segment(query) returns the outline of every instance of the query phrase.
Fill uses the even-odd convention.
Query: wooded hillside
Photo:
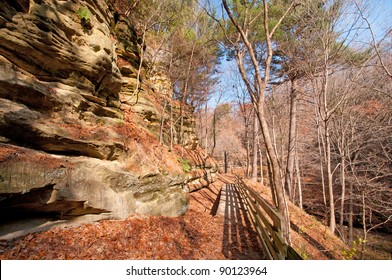
[[[389,243],[380,255],[368,255],[367,250],[378,246],[379,237],[392,238],[392,41],[391,4],[368,0],[93,0],[86,1],[22,0],[0,2],[0,216],[3,220],[1,237],[12,233],[9,224],[19,220],[29,228],[30,219],[79,220],[90,223],[104,219],[125,219],[131,215],[184,217],[149,221],[149,232],[154,225],[189,222],[187,212],[194,198],[211,186],[220,173],[233,173],[243,179],[258,183],[253,187],[267,198],[282,218],[282,237],[285,244],[293,244],[301,229],[293,227],[293,219],[301,210],[314,216],[345,244],[333,258],[392,258],[392,248]],[[243,238],[255,239],[253,228]],[[206,243],[211,241],[202,230],[200,236]],[[261,246],[249,245],[251,251]],[[237,258],[227,253],[224,258]],[[179,251],[178,256],[190,256]]]

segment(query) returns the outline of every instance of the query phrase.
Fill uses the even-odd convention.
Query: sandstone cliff
[[[202,154],[197,147],[191,114],[185,115],[183,144],[189,149],[180,148],[175,133],[179,128],[168,129],[169,118],[178,113],[178,104],[170,99],[171,115],[165,110],[172,88],[165,74],[160,71],[147,72],[147,67],[154,67],[147,61],[142,64],[141,75],[137,75],[140,59],[141,41],[129,20],[116,12],[110,1],[98,0],[74,1],[36,0],[32,1],[1,1],[0,6],[0,215],[3,221],[40,215],[66,219],[89,214],[96,220],[104,218],[124,218],[133,213],[173,216],[182,215],[188,208],[188,193],[206,186],[215,179],[216,163]],[[187,158],[192,170],[184,170],[184,162]]]

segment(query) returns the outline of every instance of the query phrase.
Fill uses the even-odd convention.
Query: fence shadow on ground
[[[226,192],[221,194],[221,199],[225,199],[225,208],[224,215],[225,219],[224,228],[224,238],[222,246],[222,252],[227,258],[234,259],[265,259],[264,253],[247,211],[248,211],[235,184],[229,184],[220,192]]]

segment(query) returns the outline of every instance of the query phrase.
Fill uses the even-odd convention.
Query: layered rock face
[[[115,12],[109,2],[102,0],[75,1],[35,0],[31,1],[1,1],[0,6],[0,215],[3,219],[24,217],[28,214],[48,214],[66,218],[89,214],[100,215],[106,218],[124,218],[133,213],[176,216],[185,213],[188,207],[188,192],[198,188],[189,186],[197,181],[204,186],[214,180],[214,175],[217,171],[216,164],[205,156],[200,156],[193,166],[202,170],[185,173],[181,164],[181,156],[161,143],[169,134],[164,125],[170,119],[162,102],[158,101],[167,99],[172,89],[163,72],[158,75],[136,75],[140,61],[138,36],[128,20]],[[184,133],[188,147],[196,147],[192,119],[188,114],[185,118],[186,129]],[[199,154],[196,150],[188,153]]]

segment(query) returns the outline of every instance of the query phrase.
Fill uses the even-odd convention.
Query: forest
[[[387,1],[361,0],[126,0],[48,1],[6,1],[0,4],[0,140],[0,216],[8,219],[11,210],[17,218],[34,213],[72,218],[90,214],[124,220],[131,212],[159,216],[147,221],[149,229],[171,227],[175,216],[175,230],[184,235],[180,239],[189,246],[197,238],[188,232],[197,230],[203,216],[188,210],[188,202],[206,199],[209,194],[199,198],[197,192],[218,191],[209,186],[219,173],[260,186],[268,192],[270,202],[282,216],[282,240],[289,245],[292,241],[293,217],[298,215],[293,205],[313,216],[351,250],[344,251],[345,258],[377,258],[365,254],[368,247],[381,247],[389,260],[392,255],[392,38],[391,4]],[[196,258],[198,253],[191,250],[185,254],[177,244],[178,258]],[[94,235],[97,229],[90,225],[71,234]],[[105,221],[100,227],[116,229],[116,236],[123,234],[122,227]],[[21,242],[40,244],[47,236],[35,236]],[[137,258],[156,258],[148,253],[141,249]],[[170,258],[170,250],[162,244],[162,257]],[[128,237],[115,238],[119,249]],[[59,242],[53,235],[61,234],[56,230],[48,235],[52,241]],[[201,244],[211,237],[203,232],[200,236]],[[389,241],[388,245],[371,243],[376,239]],[[142,230],[142,219],[137,218],[135,228]],[[216,258],[237,258],[217,253]],[[243,233],[251,240],[255,239],[254,233]],[[149,240],[144,231],[139,240]],[[74,244],[74,239],[68,236],[66,242]],[[31,58],[20,54],[32,53]],[[185,224],[193,230],[184,230]],[[92,257],[82,250],[86,258]],[[132,234],[140,233],[132,228]]]
[[[390,20],[374,22],[375,14],[380,3],[376,1],[339,0],[333,1],[279,1],[135,1],[135,9],[155,6],[153,13],[139,14],[145,16],[141,28],[147,43],[160,46],[149,56],[164,56],[160,61],[170,74],[174,89],[174,97],[191,108],[196,116],[199,144],[231,172],[263,183],[271,188],[274,202],[286,215],[288,225],[289,215],[286,204],[289,200],[327,223],[332,231],[348,244],[355,242],[365,244],[369,233],[380,230],[390,237],[392,216],[392,163],[392,103],[391,97],[392,75],[391,44],[392,34]]]

